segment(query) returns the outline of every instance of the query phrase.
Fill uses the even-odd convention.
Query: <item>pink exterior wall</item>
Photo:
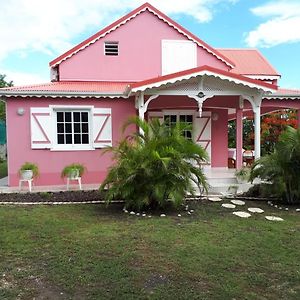
[[[211,150],[212,148],[211,159],[211,167],[227,167],[228,165],[228,111],[224,109],[211,109],[212,113],[216,113],[218,115],[218,119],[216,121],[212,120],[212,132],[211,130],[212,141]]]
[[[99,80],[106,81],[138,81],[160,76],[161,74],[161,40],[165,39],[186,40],[187,38],[168,25],[150,12],[145,11],[103,38],[61,63],[59,67],[60,80],[82,80],[95,81]],[[198,66],[207,65],[225,70],[229,70],[226,64],[219,60],[202,48],[198,47],[197,54]],[[119,56],[104,56],[104,41],[119,41]]]
[[[8,149],[9,153],[8,160],[9,186],[16,186],[19,180],[18,171],[20,167],[24,162],[28,161],[37,163],[39,167],[41,175],[35,182],[35,185],[57,185],[64,184],[64,180],[60,178],[60,171],[67,165],[71,163],[78,162],[84,164],[87,170],[82,179],[83,184],[90,183],[100,183],[106,175],[108,167],[111,165],[111,158],[109,154],[101,156],[102,150],[98,149],[89,151],[55,151],[35,149],[31,149],[30,126],[30,107],[46,107],[50,104],[54,105],[92,105],[96,107],[107,108],[112,108],[112,132],[113,144],[116,144],[121,138],[121,127],[130,115],[135,115],[134,100],[130,99],[123,100],[119,99],[105,100],[107,99],[91,100],[62,99],[61,100],[37,99],[29,99],[24,100],[20,99],[9,99],[7,102],[7,121]],[[25,108],[25,114],[19,117],[16,112],[19,107]]]

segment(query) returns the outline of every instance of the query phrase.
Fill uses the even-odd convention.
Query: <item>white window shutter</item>
[[[209,162],[211,158],[211,112],[202,112],[202,115],[200,119],[199,115],[195,115],[194,119],[193,128],[193,132],[194,138],[196,143],[202,146],[207,152],[209,156]]]
[[[194,42],[190,41],[176,40],[162,40],[162,75],[164,75],[181,71],[197,67],[197,46]]]
[[[96,148],[102,148],[108,146],[112,146],[112,120],[111,109],[109,108],[94,108],[92,111],[93,116],[92,117],[92,126],[93,132],[92,136],[93,140],[93,147]]]
[[[31,149],[49,149],[52,147],[53,131],[54,125],[52,121],[52,110],[48,107],[35,107],[30,109],[31,136]]]

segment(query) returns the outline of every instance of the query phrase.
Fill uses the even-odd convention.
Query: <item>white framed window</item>
[[[119,54],[119,43],[115,41],[114,42],[110,41],[108,42],[104,42],[104,54],[107,56],[118,56]]]
[[[57,105],[51,105],[47,107],[34,107],[30,109],[31,144],[31,149],[50,149],[51,151],[94,150],[98,148],[103,148],[112,145],[112,112],[111,108],[102,108],[91,106],[85,106],[77,105],[73,106]]]
[[[56,128],[55,133],[54,148],[59,149],[68,149],[72,150],[77,149],[92,149],[91,136],[91,109],[81,109],[61,108],[59,109],[54,109],[54,116]]]
[[[58,109],[60,110],[55,110],[56,120],[56,145],[59,147],[67,146],[73,148],[91,147],[90,128],[90,110],[73,110],[67,109],[62,110]]]
[[[164,112],[164,120],[167,126],[172,127],[173,127],[178,123],[180,123],[187,127],[187,128],[183,130],[183,136],[187,139],[188,139],[192,140],[193,136],[193,117],[194,113],[192,112],[174,112],[171,111],[167,112],[168,111]]]

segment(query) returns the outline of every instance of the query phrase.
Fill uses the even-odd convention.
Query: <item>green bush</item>
[[[160,124],[159,119],[154,119],[152,122],[148,123],[137,118],[131,118],[124,126],[124,130],[130,125],[135,125],[142,129],[143,134],[138,133],[134,133],[122,140],[117,147],[109,147],[106,151],[112,152],[116,162],[110,169],[106,178],[100,187],[101,192],[107,190],[105,194],[105,198],[107,202],[117,198],[124,199],[126,208],[139,210],[163,208],[171,202],[176,207],[181,205],[187,193],[194,194],[195,190],[195,184],[200,189],[207,190],[207,186],[206,179],[201,168],[201,164],[207,159],[207,153],[203,148],[192,141],[183,137],[183,130],[188,129],[181,124],[171,128],[165,124]]]
[[[273,195],[288,203],[300,203],[300,129],[295,129],[291,127],[287,127],[286,131],[281,134],[279,138],[279,141],[275,146],[274,152],[257,160],[252,167],[251,171],[250,180],[252,181],[256,178],[260,178],[270,184],[270,191],[272,191]]]

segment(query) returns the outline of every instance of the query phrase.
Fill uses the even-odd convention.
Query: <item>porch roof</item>
[[[258,80],[246,77],[242,75],[222,70],[205,65],[200,67],[195,68],[174,73],[162,76],[157,77],[143,81],[131,84],[131,92],[135,92],[144,91],[148,89],[157,88],[167,84],[171,84],[179,81],[186,80],[197,77],[205,76],[209,76],[232,82],[252,88],[256,88],[264,91],[265,92],[273,92],[277,90],[277,86]]]

